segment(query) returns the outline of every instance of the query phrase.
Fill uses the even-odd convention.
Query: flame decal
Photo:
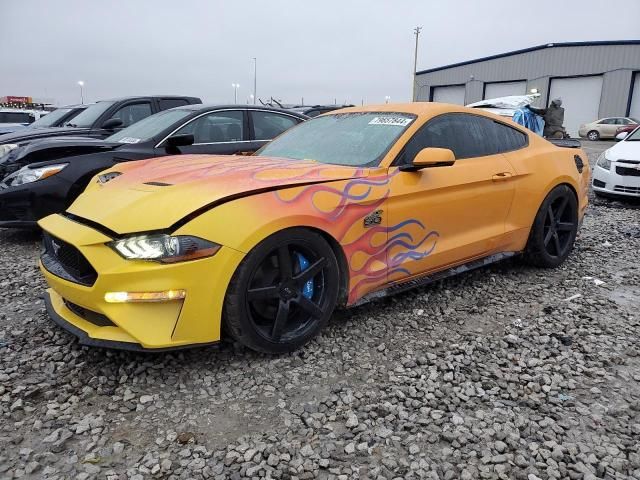
[[[345,181],[338,189],[330,184],[319,184],[298,188],[291,197],[291,192],[273,192],[278,201],[286,205],[304,205],[313,208],[327,231],[331,232],[341,245],[346,256],[350,272],[350,282],[348,303],[352,303],[364,295],[393,280],[397,280],[415,274],[403,264],[425,258],[435,250],[439,236],[436,230],[428,230],[419,219],[409,218],[390,226],[364,227],[364,218],[383,206],[390,194],[390,181],[400,171],[396,169],[389,173],[373,177],[357,178]],[[385,239],[381,242],[373,240],[381,236]],[[333,197],[333,201],[327,201],[327,197]]]

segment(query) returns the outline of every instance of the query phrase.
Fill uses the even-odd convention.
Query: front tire
[[[566,185],[559,185],[552,190],[543,201],[536,215],[524,253],[524,258],[527,263],[535,266],[547,268],[557,267],[565,261],[573,248],[578,226],[578,205],[576,197],[571,189]]]
[[[253,248],[238,267],[227,290],[223,311],[223,321],[226,329],[234,339],[251,349],[266,353],[275,354],[293,351],[311,340],[327,323],[337,303],[339,287],[339,269],[337,260],[331,247],[320,234],[301,228],[291,228],[272,235]]]
[[[600,139],[600,135],[598,131],[594,130],[588,132],[587,137],[590,141],[597,141]]]

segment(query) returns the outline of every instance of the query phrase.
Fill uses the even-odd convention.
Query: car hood
[[[87,128],[61,127],[50,127],[48,128],[43,128],[33,129],[29,128],[21,129],[12,133],[0,135],[0,144],[19,144],[25,142],[29,142],[37,139],[51,137],[71,135],[81,135],[91,130]]]
[[[640,160],[640,141],[621,141],[607,151],[607,157],[611,160]]]
[[[0,179],[26,165],[63,160],[68,161],[79,156],[93,153],[108,152],[124,145],[122,144],[84,137],[78,137],[69,136],[63,137],[36,139],[17,148],[0,157]]]
[[[117,172],[122,174],[108,181],[93,181],[69,208],[68,213],[99,224],[118,234],[168,229],[190,216],[238,198],[303,184],[320,183],[369,176],[374,169],[334,166],[307,160],[302,161],[267,157],[241,156],[182,155],[120,164],[102,173]]]

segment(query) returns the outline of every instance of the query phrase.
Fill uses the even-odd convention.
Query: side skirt
[[[428,274],[395,283],[383,289],[372,292],[364,296],[348,307],[353,307],[361,305],[377,299],[403,292],[412,288],[424,286],[439,280],[479,268],[517,255],[520,252],[501,252],[489,256],[480,258],[463,264],[430,274]]]

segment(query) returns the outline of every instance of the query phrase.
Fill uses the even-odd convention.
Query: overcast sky
[[[205,102],[233,102],[233,83],[239,83],[238,100],[244,104],[253,90],[253,57],[257,57],[258,98],[273,96],[286,102],[325,103],[382,103],[387,95],[394,101],[409,101],[411,94],[414,39],[412,31],[417,24],[423,27],[418,60],[418,70],[551,42],[603,40],[640,39],[640,1],[606,2],[599,0],[540,0],[527,2],[508,0],[252,0],[108,0],[0,0],[0,95],[50,96],[59,104],[80,102],[78,80],[85,81],[85,101],[125,95],[168,93],[200,96]]]

